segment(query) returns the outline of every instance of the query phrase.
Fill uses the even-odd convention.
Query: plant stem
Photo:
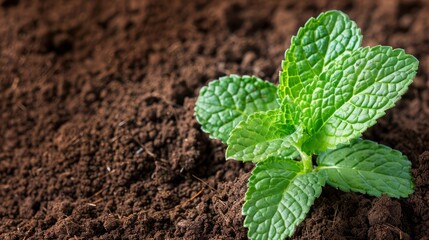
[[[304,172],[307,173],[312,171],[313,169],[312,156],[307,155],[306,153],[301,150],[301,145],[295,145],[296,150],[298,151],[301,157],[301,160],[303,164],[304,168]]]
[[[311,154],[310,156],[308,155],[299,148],[296,148],[298,151],[301,157],[301,160],[304,166],[304,172],[307,173],[313,170],[313,166]]]
[[[302,160],[304,167],[304,171],[307,173],[311,171],[312,171],[313,167],[312,159],[311,156],[309,156],[305,154],[302,156]]]

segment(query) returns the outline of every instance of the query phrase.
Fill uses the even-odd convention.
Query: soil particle
[[[401,208],[400,203],[393,200],[387,197],[382,197],[374,201],[372,208],[368,211],[368,221],[371,226],[378,224],[386,223],[391,225],[396,226],[400,225],[401,215]]]

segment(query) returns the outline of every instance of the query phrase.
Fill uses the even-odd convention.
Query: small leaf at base
[[[332,186],[347,192],[352,191],[368,194],[374,196],[379,196],[383,194],[396,198],[409,196],[413,191],[413,185],[411,173],[411,162],[403,155],[398,151],[377,143],[366,140],[355,140],[349,145],[343,145],[334,150],[330,150],[320,155],[317,160],[319,171],[327,173],[327,183]]]
[[[315,199],[321,194],[322,188],[325,182],[324,174],[311,172],[309,173],[303,173],[303,163],[287,159],[271,158],[257,164],[249,180],[249,188],[246,194],[245,203],[243,207],[243,213],[246,217],[243,225],[248,228],[248,238],[255,240],[281,240],[292,235],[297,225],[303,220],[313,204]]]

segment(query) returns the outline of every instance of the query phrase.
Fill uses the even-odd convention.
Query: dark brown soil
[[[365,136],[400,150],[410,158],[416,185],[414,194],[408,199],[373,198],[365,195],[341,192],[327,187],[295,234],[293,239],[429,239],[429,20],[429,3],[424,1],[376,1],[370,0],[340,1],[211,1],[207,0],[189,1],[132,1],[0,0],[0,239],[246,239],[246,229],[242,227],[241,206],[251,165],[223,159],[225,146],[203,134],[193,116],[193,108],[199,89],[211,80],[230,73],[255,75],[277,83],[280,63],[291,37],[308,18],[328,9],[342,9],[358,22],[364,34],[364,45],[384,44],[403,48],[421,60],[420,70],[414,83],[395,109],[389,111]]]

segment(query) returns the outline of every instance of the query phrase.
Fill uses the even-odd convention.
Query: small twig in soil
[[[219,194],[220,194],[218,190],[217,192],[217,189],[216,189],[200,178],[196,177],[198,176],[193,175],[191,175],[195,178],[200,181],[207,186],[213,191]],[[225,204],[219,197],[215,195],[216,196],[212,196],[215,197],[218,201],[219,199],[219,202],[225,206]]]
[[[90,203],[91,204],[95,205],[103,201],[103,199],[101,198],[98,199]]]
[[[78,143],[79,138],[80,140],[81,135],[73,137],[69,142],[68,142],[64,148],[65,149],[66,149],[75,144]]]
[[[101,189],[88,198],[89,199],[91,199],[99,195],[105,190],[108,188],[106,187],[105,187]],[[114,171],[115,170],[111,171],[110,173]],[[100,178],[106,177],[104,176]]]
[[[217,190],[206,182],[200,178],[192,174],[193,177],[200,181],[207,186],[212,190],[216,192],[217,192]]]
[[[197,197],[205,190],[203,189],[202,188],[199,192],[194,195],[189,199],[180,204],[176,206],[176,208],[183,207],[183,206]]]
[[[104,175],[99,178],[100,179],[104,178],[113,173],[117,170],[115,169],[114,169],[110,171]]]
[[[399,236],[399,239],[410,239],[410,236],[406,233],[404,232],[399,228],[388,223],[385,223],[384,225],[394,231],[396,231]]]
[[[26,111],[27,109],[20,101],[17,105],[22,111]]]
[[[15,77],[12,83],[11,90],[14,91],[17,89],[20,81],[20,78],[16,77]]]
[[[333,219],[332,226],[334,226],[336,222],[337,215],[338,211],[338,205],[335,205],[335,210]]]
[[[65,223],[70,217],[69,215],[68,217],[60,219],[59,222],[59,224],[62,224],[64,226],[67,233],[67,236],[70,236],[70,234],[67,224]]]
[[[129,120],[125,120],[121,121],[118,125],[118,127],[121,127],[125,125],[128,121]]]
[[[162,158],[158,158],[154,153],[150,151],[141,143],[134,137],[131,138],[145,151],[145,152],[153,158],[155,159],[159,159],[159,160],[164,162],[168,162],[168,161]]]

